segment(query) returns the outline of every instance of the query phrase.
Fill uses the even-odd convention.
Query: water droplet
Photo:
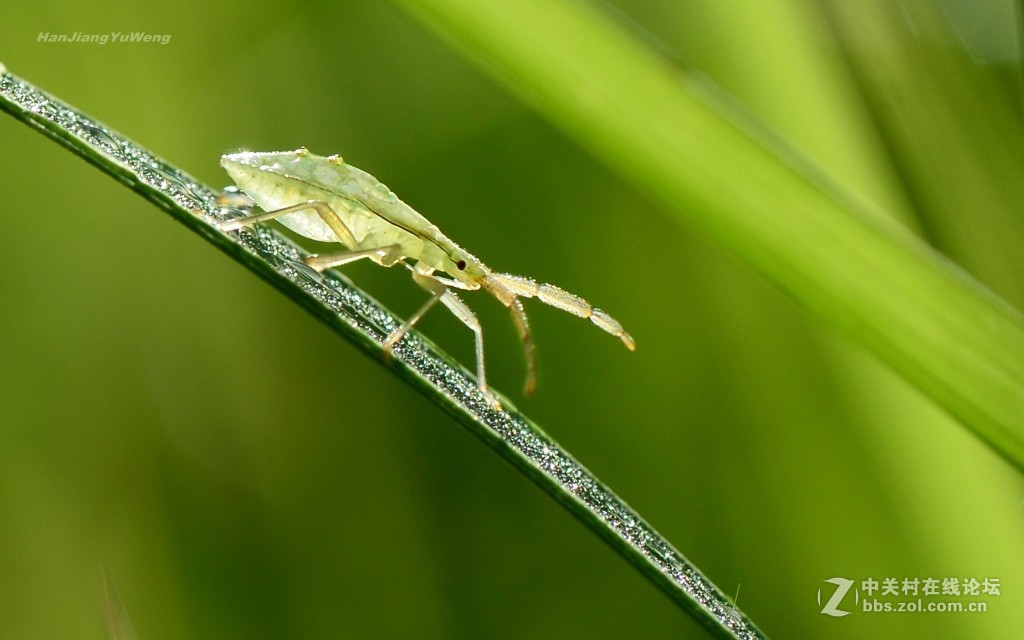
[[[94,125],[90,121],[82,120],[79,124],[84,129],[102,146],[106,147],[110,151],[121,152],[121,144],[109,132],[102,128]]]

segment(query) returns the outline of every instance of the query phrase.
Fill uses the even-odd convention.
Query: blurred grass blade
[[[175,167],[94,120],[10,74],[0,64],[0,108],[68,148],[164,210],[275,287],[343,337],[400,376],[512,464],[613,547],[668,596],[719,637],[753,639],[765,636],[721,591],[641,517],[529,419],[517,412],[505,398],[506,410],[495,411],[479,391],[471,373],[414,331],[395,346],[393,358],[385,355],[381,343],[401,322],[363,291],[329,273],[317,274],[301,262],[309,254],[266,226],[227,235],[213,225],[226,214],[215,202],[215,192]],[[564,576],[567,585],[585,576]],[[544,567],[538,567],[537,576],[548,575]]]
[[[401,0],[402,4],[496,74],[613,169],[661,201],[674,216],[747,262],[813,313],[871,351],[958,418],[1011,463],[1024,471],[1024,324],[1019,313],[875,207],[787,152],[779,153],[770,134],[714,96],[699,77],[686,78],[593,7],[577,0],[507,0],[499,3],[470,0]],[[673,247],[655,246],[650,251],[673,251]],[[635,219],[632,224],[652,224],[656,221]]]
[[[138,640],[123,600],[116,586],[111,569],[107,567],[104,572],[102,595],[103,612],[107,627],[107,632],[110,640]]]
[[[855,4],[839,0],[821,2],[877,126],[881,130],[906,192],[913,200],[930,241],[988,284],[1002,296],[1018,305],[1024,303],[1024,261],[1019,260],[1024,241],[1024,135],[1021,122],[1019,86],[1000,75],[1006,69],[969,58],[963,43],[933,1],[864,0]],[[990,12],[1002,10],[1009,13],[999,24],[1014,23],[1013,7],[1006,3],[965,3],[962,10],[975,11],[995,21]],[[1000,29],[1014,33],[1013,26]],[[981,32],[991,40],[992,32]],[[1011,60],[1019,60],[1016,50]]]

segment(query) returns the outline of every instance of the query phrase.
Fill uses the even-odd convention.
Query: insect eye
[[[465,270],[467,264],[465,260],[459,260],[456,265],[459,271]]]

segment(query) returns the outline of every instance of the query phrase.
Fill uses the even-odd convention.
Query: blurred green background
[[[539,393],[518,405],[631,504],[728,593],[741,587],[739,604],[764,631],[776,637],[1007,638],[1024,627],[1024,486],[1020,474],[874,359],[820,327],[764,281],[675,223],[407,14],[390,4],[366,0],[333,4],[182,3],[167,5],[56,2],[5,7],[0,27],[0,60],[16,73],[85,111],[212,185],[228,184],[216,161],[222,152],[307,147],[367,169],[491,266],[562,285],[615,314],[639,342],[634,355],[588,324],[530,304],[540,363]],[[6,238],[0,288],[0,638],[103,638],[102,574],[109,567],[140,638],[504,638],[703,637],[704,632],[596,537],[427,402],[263,283],[129,191],[11,118],[0,117],[0,170]],[[1001,159],[1022,133],[1016,19],[1012,2],[870,2],[618,0],[608,7],[713,79],[842,180],[895,213],[1018,308],[1023,306],[1021,201]],[[986,613],[823,616],[816,593],[833,578],[997,577],[1003,585]],[[500,304],[467,295],[488,329],[489,370],[495,386],[514,396],[524,373],[514,330]],[[425,295],[399,273],[357,263],[345,272],[402,316],[416,309]],[[171,34],[170,44],[39,44],[38,33],[109,33],[113,30]],[[472,361],[471,335],[446,313],[435,313],[421,328],[466,364]]]

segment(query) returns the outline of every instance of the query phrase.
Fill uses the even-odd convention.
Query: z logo
[[[837,608],[855,581],[843,578],[836,577],[823,581],[836,585],[836,589],[832,596],[821,609],[821,613],[835,617],[842,617],[847,615],[851,612]],[[822,594],[820,587],[817,594],[819,606],[821,604]]]

